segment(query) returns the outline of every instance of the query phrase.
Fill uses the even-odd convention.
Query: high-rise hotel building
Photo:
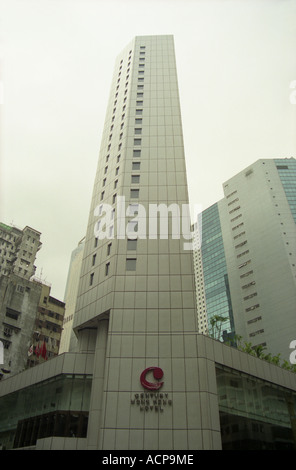
[[[296,375],[197,332],[194,277],[190,235],[180,222],[187,221],[187,188],[173,36],[149,36],[135,38],[117,59],[111,90],[85,241],[73,327],[78,340],[73,349],[0,382],[0,447],[5,448],[33,448],[39,450],[100,449],[109,458],[115,450],[141,450],[140,459],[144,462],[151,450],[167,452],[180,451],[235,449],[295,449]],[[229,185],[227,196],[238,189]],[[233,200],[239,197],[234,194],[226,200]]]
[[[192,253],[188,248],[190,220],[186,221],[188,198],[181,118],[173,36],[141,36],[135,38],[117,58],[107,111],[86,236],[80,283],[74,320],[74,326],[81,348],[87,348],[87,342],[95,341],[96,355],[88,426],[94,431],[88,444],[90,448],[128,447],[132,446],[148,448],[156,438],[160,447],[183,445],[187,442],[187,425],[189,420],[193,429],[200,425],[188,408],[194,394],[184,399],[185,390],[193,392],[199,384],[193,380],[197,371],[195,362],[189,359],[195,355],[194,334],[196,330],[195,294]],[[165,413],[141,413],[136,403],[130,408],[131,398],[139,392],[141,373],[150,367],[158,369],[147,371],[147,381],[155,383],[158,371],[164,383],[162,392],[168,395]]]

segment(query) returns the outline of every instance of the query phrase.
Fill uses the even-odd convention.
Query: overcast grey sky
[[[32,0],[0,0],[0,70],[4,100],[0,108],[1,137],[0,174],[0,221],[22,227],[29,225],[42,232],[42,248],[36,259],[37,274],[52,284],[52,295],[63,300],[71,253],[85,233],[105,114],[115,59],[119,52],[137,35],[174,34],[190,198],[191,202],[207,207],[223,197],[222,183],[258,159],[296,156],[296,105],[291,102],[292,83],[296,78],[296,0]]]

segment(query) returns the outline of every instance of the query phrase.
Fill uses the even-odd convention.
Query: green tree
[[[220,340],[222,325],[229,319],[226,317],[221,316],[223,315],[215,315],[210,318],[210,323],[209,336],[210,336],[215,339]]]

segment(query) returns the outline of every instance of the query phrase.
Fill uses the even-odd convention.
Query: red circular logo
[[[163,382],[150,382],[146,380],[146,376],[148,372],[153,371],[153,376],[156,380],[160,380],[163,376],[163,371],[161,368],[157,367],[147,367],[142,373],[140,377],[140,381],[143,387],[149,390],[157,390],[161,388],[163,384]]]

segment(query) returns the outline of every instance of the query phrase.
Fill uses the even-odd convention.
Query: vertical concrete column
[[[87,450],[97,450],[99,445],[99,440],[100,428],[102,416],[103,394],[105,367],[106,353],[108,334],[108,327],[109,323],[108,320],[101,320],[98,325],[96,343],[93,374],[91,395],[88,426],[87,441]]]
[[[78,338],[76,341],[76,350],[81,353],[90,352],[94,352],[96,348],[97,333],[97,329],[95,328],[86,328],[84,329],[79,331]],[[73,351],[72,349],[71,352]]]

